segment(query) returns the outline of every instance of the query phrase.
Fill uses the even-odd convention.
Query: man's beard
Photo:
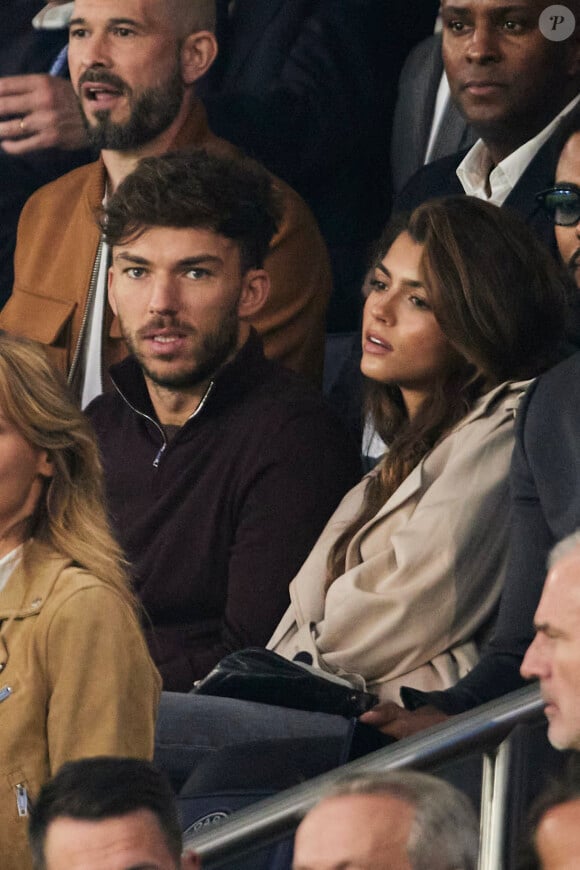
[[[86,115],[81,101],[80,105],[90,144],[97,150],[130,151],[144,146],[165,132],[178,115],[182,104],[185,88],[178,64],[168,81],[156,87],[148,88],[136,97],[130,87],[120,78],[105,71],[90,69],[81,77],[79,84],[93,81],[108,84],[125,94],[129,101],[131,112],[127,121],[120,123],[112,122],[109,109],[95,112],[91,122]]]
[[[129,333],[120,320],[121,329],[131,354],[135,356],[147,379],[161,387],[178,391],[194,387],[213,378],[236,350],[239,338],[239,321],[236,303],[224,316],[221,322],[214,332],[200,336],[196,329],[165,318],[152,318],[145,328],[138,331],[136,336]],[[175,371],[165,374],[152,368],[149,360],[138,350],[138,338],[153,330],[172,327],[181,330],[187,335],[197,336],[198,340],[191,357],[190,363]],[[159,364],[163,369],[163,361]]]

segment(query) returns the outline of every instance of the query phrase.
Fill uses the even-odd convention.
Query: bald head
[[[157,0],[176,24],[180,37],[184,38],[192,33],[204,30],[215,32],[216,22],[216,5],[215,0]]]
[[[216,24],[216,0],[133,0],[129,2],[119,0],[117,7],[118,14],[122,16],[127,15],[138,20],[145,20],[172,25],[181,40],[193,33],[204,31],[215,32]],[[85,3],[81,0],[75,0],[73,18],[79,15],[84,16],[87,5],[90,10],[92,3]]]

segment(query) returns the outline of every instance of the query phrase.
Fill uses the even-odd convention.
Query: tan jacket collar
[[[220,141],[209,129],[207,114],[202,102],[198,98],[194,98],[189,111],[182,125],[177,132],[167,151],[175,151],[204,147],[208,140]],[[97,160],[91,164],[95,169],[87,180],[87,184],[85,189],[91,208],[101,205],[105,194],[106,184],[106,172],[102,156],[100,154]],[[230,154],[232,146],[227,144]]]
[[[194,98],[189,112],[185,119],[184,123],[178,131],[171,146],[171,150],[179,150],[203,147],[207,140],[213,136],[209,128],[208,123],[207,114],[202,102],[198,98]]]
[[[52,551],[48,546],[31,539],[24,547],[23,557],[0,596],[0,621],[11,619],[20,619],[35,615],[41,611],[63,569],[70,561]]]
[[[209,128],[206,110],[200,99],[194,97],[189,111],[183,123],[176,133],[166,152],[181,151],[188,149],[204,147],[210,139],[214,142],[220,140],[212,134]],[[93,207],[102,203],[104,197],[106,185],[106,171],[101,154],[94,165],[99,166],[99,171],[94,173],[87,186],[87,194]],[[229,153],[232,146],[228,144]]]

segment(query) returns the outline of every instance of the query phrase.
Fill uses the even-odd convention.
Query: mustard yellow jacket
[[[0,594],[0,865],[3,870],[25,870],[31,866],[26,839],[28,804],[42,785],[65,762],[76,758],[105,754],[151,758],[153,751],[154,728],[161,680],[151,660],[135,615],[116,591],[40,543],[32,541],[25,546],[23,559]]]

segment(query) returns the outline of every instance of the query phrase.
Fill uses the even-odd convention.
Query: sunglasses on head
[[[580,219],[580,187],[573,184],[561,184],[553,187],[539,193],[536,198],[550,219],[558,226],[572,226],[577,224]]]

